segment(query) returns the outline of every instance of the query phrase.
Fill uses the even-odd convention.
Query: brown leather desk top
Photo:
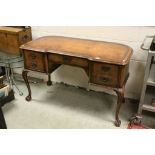
[[[128,46],[121,44],[109,42],[91,40],[74,38],[69,37],[55,36],[45,36],[29,42],[21,46],[20,48],[30,50],[41,52],[55,53],[63,55],[68,55],[72,56],[85,58],[94,61],[104,62],[109,63],[122,65],[126,65],[129,61],[132,54],[132,49]]]

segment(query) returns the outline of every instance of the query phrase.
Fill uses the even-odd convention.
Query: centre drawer
[[[99,84],[103,85],[116,87],[118,83],[118,67],[117,65],[113,65],[104,63],[93,62],[91,65],[91,73],[90,71],[91,75],[90,80],[92,83]]]
[[[51,53],[53,54],[49,54],[48,56],[48,60],[54,63],[63,64],[71,65],[83,67],[88,67],[88,60],[87,60],[83,58],[74,57],[65,55],[55,54]]]
[[[46,71],[45,62],[45,57],[44,53],[39,52],[35,52],[27,50],[25,50],[23,51],[24,61],[24,67],[27,69],[35,71],[44,72]]]

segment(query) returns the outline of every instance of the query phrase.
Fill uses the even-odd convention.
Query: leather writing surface
[[[124,65],[128,63],[132,54],[132,49],[128,46],[121,44],[108,42],[91,40],[74,38],[69,37],[55,36],[45,36],[47,37],[42,37],[32,41],[25,44],[20,47],[22,49],[32,50],[40,52],[46,52],[55,53],[63,55],[69,55],[77,57],[87,58],[87,59],[95,61],[104,62],[115,64]]]

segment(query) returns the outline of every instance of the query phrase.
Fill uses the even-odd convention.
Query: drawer
[[[24,65],[25,69],[34,70],[32,71],[46,72],[45,62],[45,58],[44,53],[35,52],[26,50],[23,51],[24,61]]]
[[[95,62],[91,64],[91,75],[90,80],[92,83],[99,84],[103,85],[116,87],[118,84],[118,67],[117,65],[113,65],[102,63],[97,63]]]
[[[87,60],[83,58],[81,58],[69,56],[56,54],[49,54],[48,56],[48,60],[55,63],[62,64],[72,65],[77,66],[84,67],[88,67],[88,60]]]

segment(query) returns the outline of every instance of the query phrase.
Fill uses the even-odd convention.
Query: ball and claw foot
[[[31,96],[28,96],[24,99],[26,99],[26,101],[31,101]]]
[[[47,85],[50,86],[52,85],[52,81],[47,81]]]
[[[115,124],[116,127],[120,127],[121,123],[121,120],[116,120],[114,124]]]

